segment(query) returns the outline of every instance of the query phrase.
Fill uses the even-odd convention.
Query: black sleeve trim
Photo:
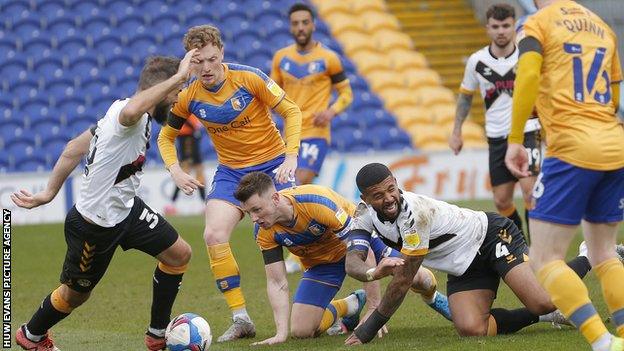
[[[331,82],[332,84],[336,84],[343,81],[347,79],[346,75],[344,71],[343,71],[331,76],[330,75]]]
[[[284,260],[283,255],[283,251],[281,246],[277,246],[277,247],[271,249],[265,250],[262,251],[262,253],[265,265],[271,264],[277,262],[282,261]]]
[[[96,129],[97,129],[97,125],[93,125],[89,127],[90,134],[91,133],[94,137],[95,133]]]
[[[542,54],[542,47],[540,43],[535,37],[529,36],[524,38],[520,41],[518,46],[519,50],[519,54],[521,55],[527,52],[533,51]]]
[[[167,124],[171,127],[177,130],[180,130],[186,121],[187,120],[183,118],[172,113],[170,113],[168,119]]]

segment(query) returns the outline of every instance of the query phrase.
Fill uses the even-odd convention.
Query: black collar
[[[492,51],[491,48],[492,44],[491,43],[488,47],[488,51],[491,56],[495,59],[500,59],[500,57],[495,56]],[[517,48],[514,44],[514,50],[507,56],[503,58],[507,59],[513,55],[516,52]]]

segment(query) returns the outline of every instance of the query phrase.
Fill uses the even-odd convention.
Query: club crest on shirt
[[[404,238],[405,243],[412,247],[415,247],[419,245],[420,243],[420,238],[418,234],[419,233],[414,232],[412,233],[406,234]]]
[[[237,96],[230,99],[230,100],[233,110],[237,111],[241,111],[246,107],[246,103],[243,97],[239,96]]]
[[[313,220],[309,223],[307,230],[308,229],[309,232],[316,236],[320,236],[321,235],[326,231],[326,227],[319,223]]]
[[[508,233],[507,229],[504,228],[499,231],[498,235],[502,241],[506,242],[507,244],[511,244],[512,240],[512,236]]]
[[[317,73],[319,70],[319,64],[316,62],[312,62],[308,64],[308,73],[311,74]]]

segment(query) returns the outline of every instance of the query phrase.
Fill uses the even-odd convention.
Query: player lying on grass
[[[354,332],[345,342],[350,345],[369,342],[401,304],[421,265],[448,273],[447,289],[449,304],[454,326],[461,336],[480,336],[512,333],[541,320],[551,321],[558,316],[548,294],[540,287],[527,262],[527,247],[523,235],[511,220],[498,214],[470,210],[399,189],[395,178],[386,166],[378,163],[372,163],[363,167],[358,173],[356,181],[364,200],[359,205],[349,235],[349,250],[346,261],[347,273],[359,280],[369,280],[370,267],[362,261],[371,244],[378,240],[401,252],[403,261],[398,263],[392,278],[378,307]],[[492,308],[501,277],[526,307],[514,310]],[[579,256],[567,264],[582,278],[591,268],[586,257]],[[372,237],[373,231],[379,235],[378,239]]]
[[[125,250],[133,248],[154,256],[159,261],[154,273],[151,319],[145,338],[145,344],[149,350],[160,350],[165,348],[164,335],[174,301],[191,256],[191,248],[165,219],[145,204],[137,195],[150,137],[152,119],[165,120],[159,114],[166,114],[189,75],[189,67],[196,50],[190,50],[181,62],[178,58],[157,57],[149,58],[140,75],[138,92],[130,99],[116,100],[97,125],[69,142],[55,165],[45,190],[33,195],[24,190],[10,196],[17,206],[30,209],[48,203],[54,198],[69,175],[86,155],[86,164],[77,203],[66,216],[64,231],[68,247],[60,279],[61,285],[44,299],[28,323],[21,326],[16,334],[16,343],[26,350],[47,351],[58,350],[47,331],[85,302],[106,271],[118,245]]]
[[[369,305],[374,309],[379,299],[379,283],[365,284],[366,293],[360,289],[343,299],[332,300],[340,288],[346,275],[345,268],[346,246],[342,239],[351,226],[355,205],[330,189],[319,185],[305,185],[277,191],[271,177],[261,172],[253,172],[243,177],[235,193],[237,199],[256,225],[256,240],[263,254],[267,279],[267,290],[272,307],[277,331],[275,336],[257,344],[273,344],[286,341],[289,333],[289,292],[282,247],[299,256],[305,269],[293,300],[290,328],[292,336],[302,338],[314,337],[325,331],[341,318],[346,328],[352,330],[359,322],[359,316],[368,295]],[[446,296],[436,292],[435,281],[430,273],[423,272],[417,281],[417,288],[429,297],[434,296],[441,301],[435,306],[445,308]],[[448,315],[448,310],[440,313]]]

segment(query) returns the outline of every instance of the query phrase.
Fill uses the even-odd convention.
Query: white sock
[[[25,324],[24,329],[26,333],[26,337],[30,340],[34,342],[38,342],[42,340],[45,335],[32,335]]]
[[[156,336],[160,337],[164,337],[165,335],[165,329],[157,329],[150,327],[149,326],[148,330],[150,333]]]
[[[436,290],[435,292],[432,296],[431,299],[427,299],[422,293],[421,296],[421,297],[424,302],[429,305],[433,304],[438,293]]]
[[[359,306],[359,301],[356,295],[355,294],[351,294],[344,299],[347,303],[347,311],[346,316],[351,316],[358,312]]]
[[[600,337],[593,343],[591,345],[593,351],[609,351],[613,335],[607,332]]]
[[[251,322],[251,319],[247,312],[245,307],[241,307],[243,308],[236,309],[232,311],[233,317],[233,319],[240,318],[246,320],[246,321]]]

